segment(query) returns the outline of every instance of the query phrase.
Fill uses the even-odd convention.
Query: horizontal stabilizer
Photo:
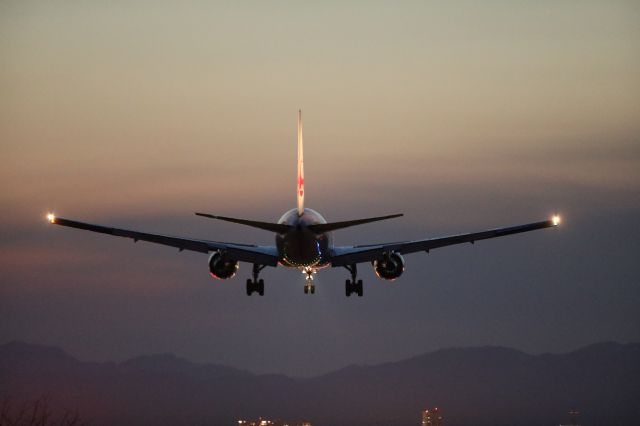
[[[213,215],[204,213],[200,213],[196,212],[196,215],[219,220],[240,224],[252,227],[269,231],[277,233],[284,233],[288,231],[291,227],[290,225],[273,223],[267,222],[255,221],[243,219],[220,216]]]
[[[394,214],[392,215],[361,219],[347,221],[337,222],[322,224],[314,224],[307,227],[315,233],[321,233],[328,232],[349,227],[368,223],[378,221],[395,218],[402,216],[404,214]]]

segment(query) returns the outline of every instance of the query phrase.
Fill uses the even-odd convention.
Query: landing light
[[[558,226],[561,222],[561,219],[559,215],[554,215],[552,218],[552,222],[554,226]]]
[[[47,216],[46,215],[48,221],[53,224],[54,222],[55,224],[55,219],[56,219],[54,214],[52,213],[48,213]]]

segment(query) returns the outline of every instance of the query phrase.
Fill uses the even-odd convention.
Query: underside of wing
[[[433,249],[463,243],[472,243],[481,240],[500,237],[525,232],[557,226],[560,219],[556,216],[550,220],[543,221],[509,227],[495,229],[479,232],[419,240],[345,247],[335,247],[332,254],[330,262],[333,267],[351,265],[364,262],[371,262],[379,259],[387,253],[396,252],[394,253],[406,254],[423,251],[427,252]]]
[[[48,217],[50,223],[58,225],[132,239],[136,242],[139,241],[144,241],[178,248],[180,251],[185,250],[207,253],[214,251],[224,251],[227,256],[231,259],[244,262],[253,263],[270,266],[276,266],[278,261],[277,251],[274,246],[261,246],[246,244],[219,242],[214,241],[193,239],[141,232],[106,226],[93,224],[67,219],[56,217],[50,214]]]

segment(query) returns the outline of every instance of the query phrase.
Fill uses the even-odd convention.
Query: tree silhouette
[[[5,397],[0,405],[0,426],[84,426],[88,424],[81,419],[78,412],[64,409],[62,410],[56,410],[52,408],[49,396],[42,396],[35,400],[17,403],[14,403],[10,397]]]

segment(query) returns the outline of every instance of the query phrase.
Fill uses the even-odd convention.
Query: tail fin
[[[298,216],[302,216],[304,212],[304,172],[303,149],[303,130],[302,125],[301,110],[299,110],[298,119],[298,129],[297,133],[298,145],[298,153],[297,176],[297,202]]]

